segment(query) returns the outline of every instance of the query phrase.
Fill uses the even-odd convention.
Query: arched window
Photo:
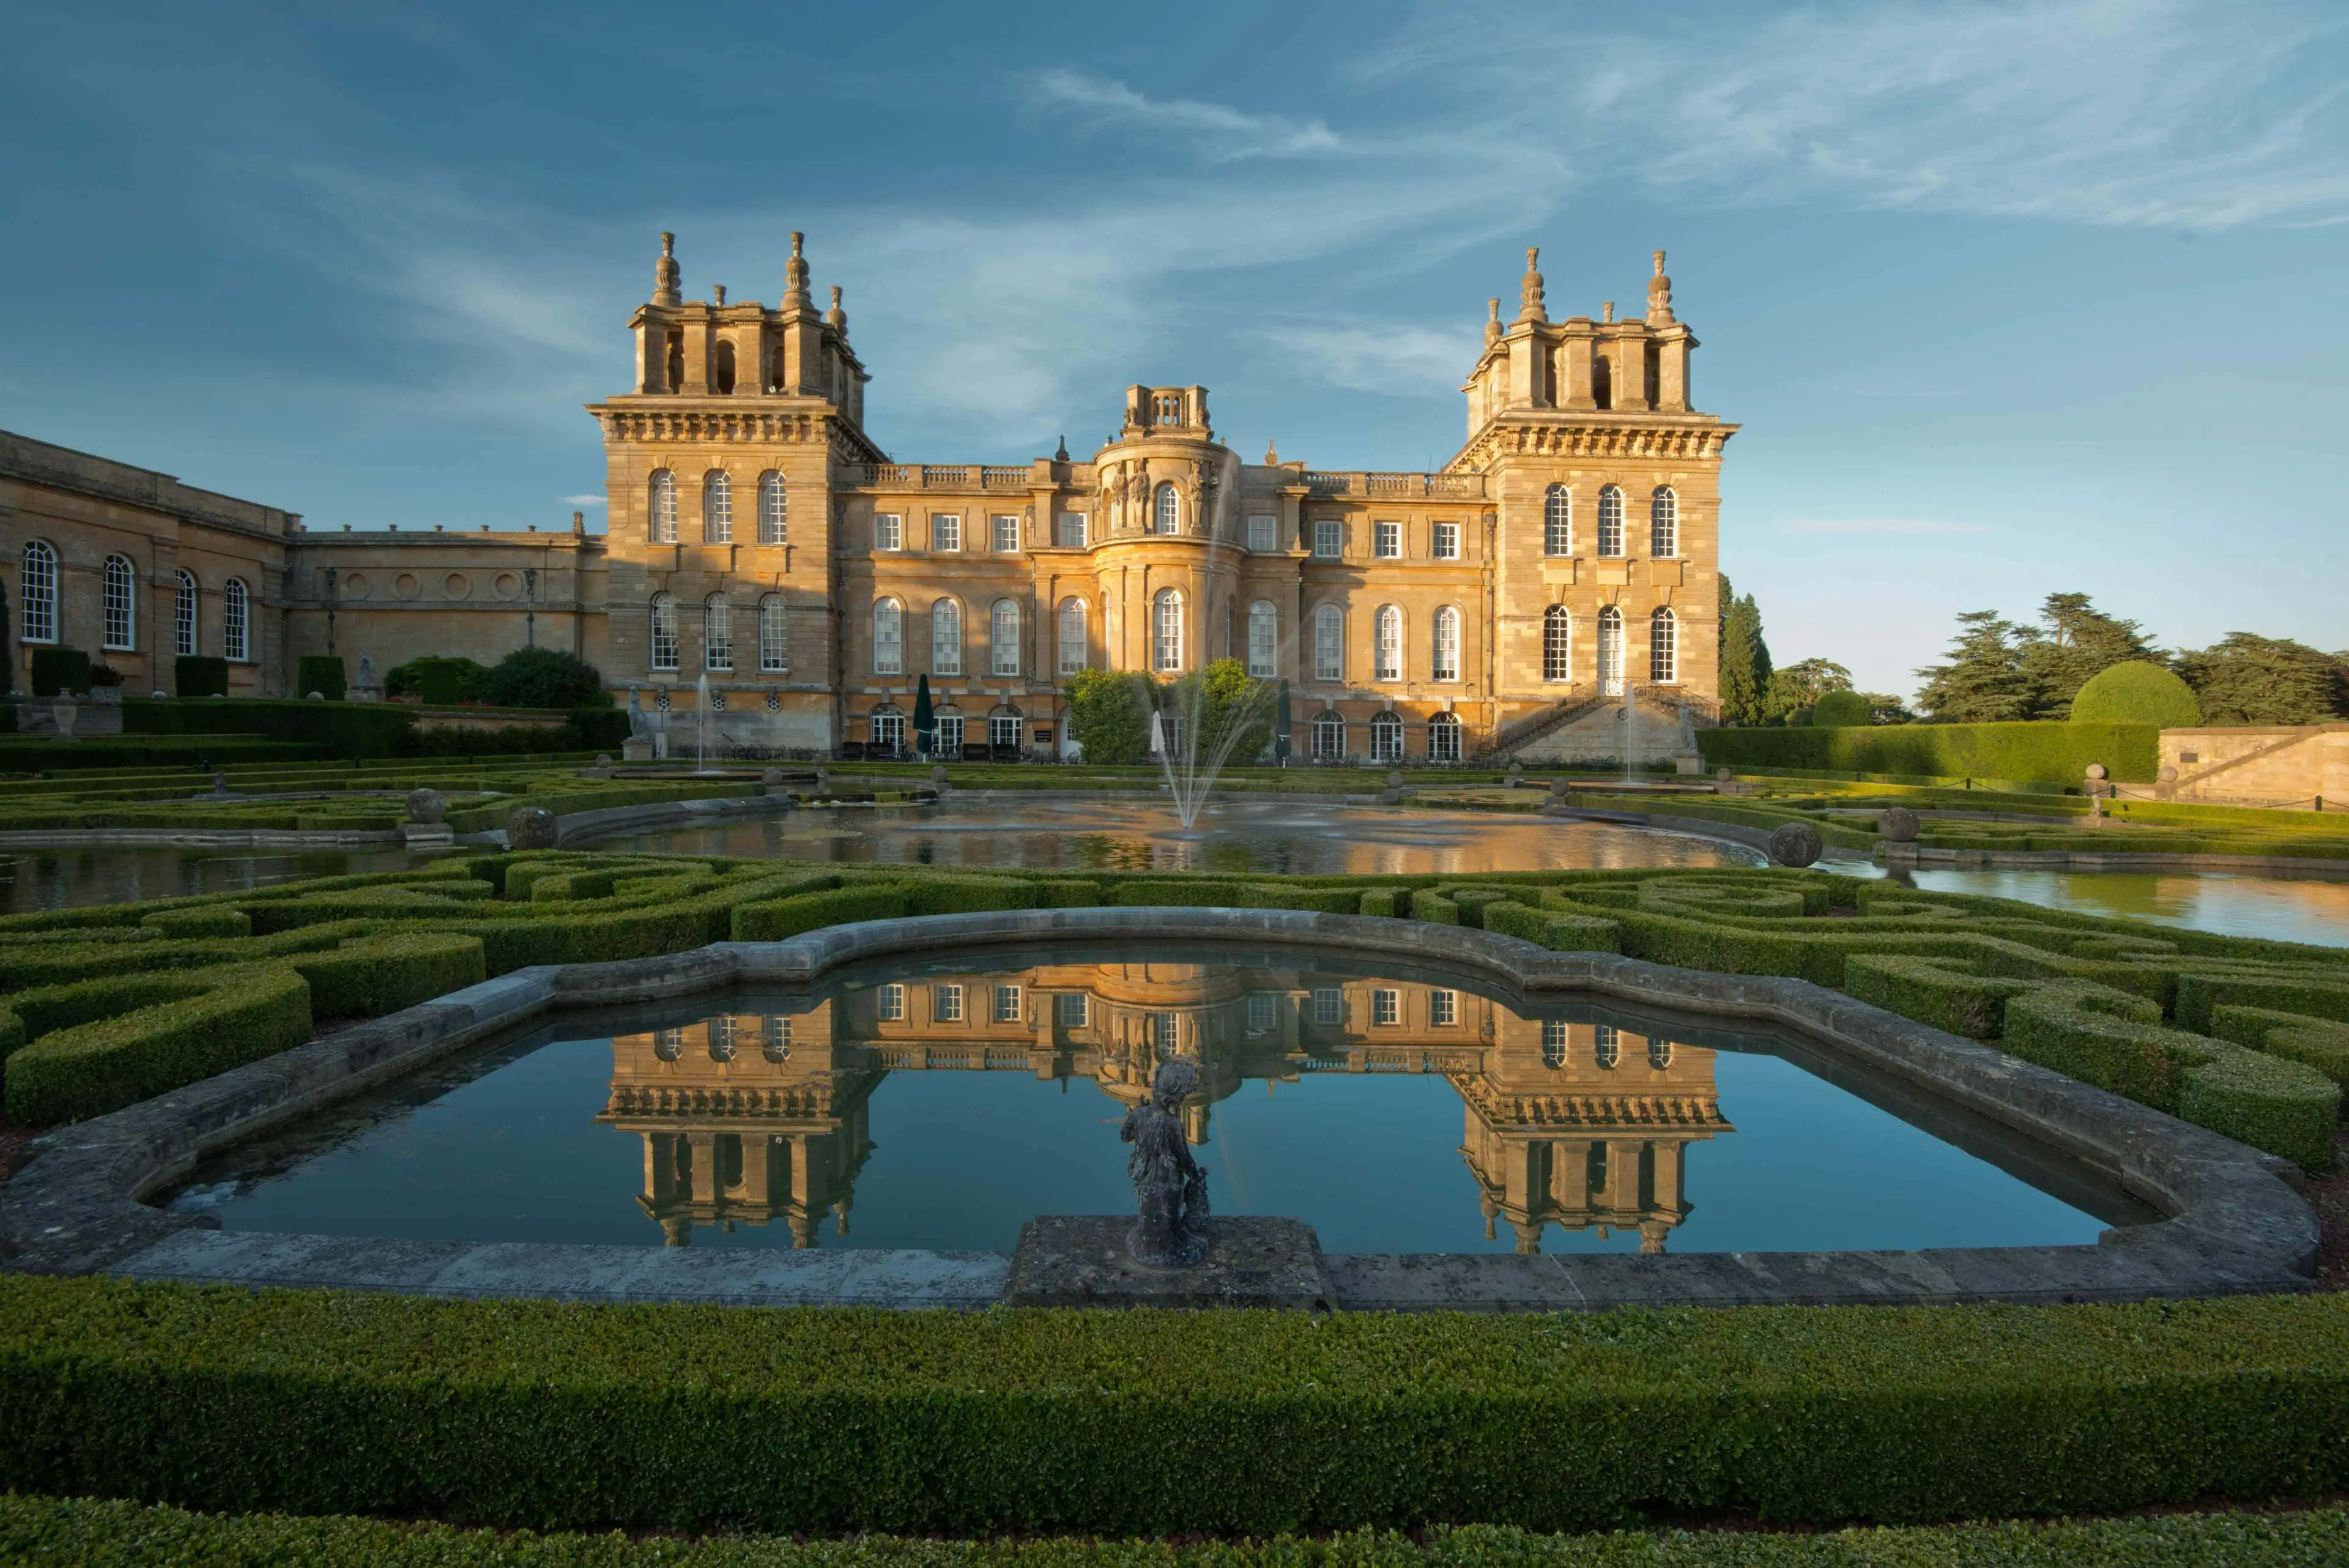
[[[1547,681],[1566,681],[1571,679],[1571,618],[1567,607],[1553,604],[1545,612],[1543,625],[1542,659],[1542,679]]]
[[[103,633],[102,647],[109,650],[128,650],[135,648],[135,569],[127,556],[110,555],[104,561],[102,585]]]
[[[1430,762],[1456,763],[1462,759],[1462,723],[1455,713],[1439,712],[1431,717],[1428,734],[1427,755]]]
[[[873,668],[875,674],[895,675],[904,673],[904,635],[902,605],[895,598],[883,598],[874,604],[873,615]]]
[[[1542,1023],[1542,1058],[1545,1067],[1554,1070],[1563,1068],[1568,1060],[1570,1039],[1568,1024],[1563,1021],[1547,1020]]]
[[[231,577],[226,581],[223,590],[223,655],[230,661],[251,661],[249,591],[241,578]]]
[[[1390,763],[1402,759],[1404,729],[1401,718],[1391,710],[1375,715],[1371,725],[1371,755],[1373,763]]]
[[[1599,1024],[1594,1026],[1594,1058],[1597,1066],[1603,1070],[1614,1070],[1620,1063],[1620,1047],[1618,1029],[1612,1025]]]
[[[1439,681],[1456,681],[1459,678],[1460,635],[1460,613],[1454,607],[1444,606],[1436,611],[1433,626],[1433,678]]]
[[[1651,554],[1656,559],[1671,559],[1678,555],[1677,534],[1677,500],[1675,493],[1667,485],[1655,489],[1651,500]]]
[[[1554,556],[1565,556],[1573,555],[1571,495],[1565,484],[1551,484],[1546,493],[1544,512],[1544,554]]]
[[[1600,356],[1595,358],[1593,369],[1593,400],[1599,410],[1611,410],[1612,403],[1611,388],[1611,365],[1607,358]]]
[[[1647,1046],[1647,1054],[1650,1066],[1656,1071],[1668,1071],[1673,1062],[1675,1044],[1671,1041],[1651,1040]]]
[[[705,669],[713,671],[727,671],[732,670],[731,614],[730,606],[722,594],[711,594],[704,601]]]
[[[991,608],[989,633],[992,674],[999,676],[1017,676],[1020,670],[1020,613],[1017,601],[1008,598],[996,600]]]
[[[1153,620],[1153,669],[1161,671],[1174,671],[1182,669],[1184,660],[1184,597],[1177,589],[1161,588],[1154,597]]]
[[[1380,607],[1375,619],[1375,679],[1383,681],[1395,681],[1402,679],[1402,616],[1398,607],[1387,606]]]
[[[1624,530],[1624,496],[1619,486],[1608,485],[1601,489],[1599,499],[1598,555],[1602,557],[1619,557],[1625,555]]]
[[[1058,667],[1061,673],[1071,674],[1087,668],[1089,653],[1086,607],[1081,597],[1071,597],[1061,602],[1058,614]]]
[[[768,594],[761,599],[759,607],[759,641],[760,667],[762,672],[783,672],[789,669],[785,603],[781,594]]]
[[[761,474],[759,483],[759,543],[762,545],[781,545],[787,542],[787,516],[785,483],[781,473],[771,471]]]
[[[1278,631],[1277,607],[1269,600],[1257,600],[1251,605],[1248,620],[1247,669],[1250,676],[1269,678],[1277,673]]]
[[[53,545],[37,538],[26,544],[21,559],[19,598],[21,608],[21,640],[30,643],[54,643],[57,639],[57,555]]]
[[[174,628],[175,653],[193,657],[198,651],[200,595],[196,579],[191,573],[181,568],[175,575]]]
[[[723,471],[709,471],[704,478],[702,505],[705,543],[724,544],[731,542],[731,509],[730,479]]]
[[[780,392],[784,389],[786,383],[786,350],[778,347],[771,356],[770,373],[768,379],[768,390]]]
[[[959,675],[962,670],[962,612],[958,600],[943,597],[933,604],[931,635],[931,674]]]
[[[1346,753],[1346,724],[1342,715],[1326,711],[1314,718],[1311,734],[1312,755],[1315,761],[1342,762]]]
[[[1603,695],[1620,695],[1624,689],[1622,618],[1619,607],[1608,606],[1601,610],[1599,619],[1598,677]]]
[[[649,670],[656,671],[674,671],[679,669],[679,631],[677,598],[672,594],[661,592],[654,595],[649,606]]]
[[[720,394],[731,394],[735,389],[737,378],[735,348],[731,342],[721,340],[716,347],[714,371],[715,390]]]
[[[648,498],[648,541],[654,544],[674,544],[678,542],[678,511],[675,475],[668,471],[661,469],[650,476]]]
[[[1651,617],[1651,683],[1671,684],[1677,682],[1677,633],[1676,618],[1669,607],[1658,607]]]
[[[1171,483],[1162,483],[1156,488],[1152,533],[1172,535],[1180,532],[1180,501],[1176,487]]]
[[[1316,611],[1314,628],[1314,678],[1318,680],[1337,680],[1344,678],[1343,613],[1336,605],[1324,605]]]

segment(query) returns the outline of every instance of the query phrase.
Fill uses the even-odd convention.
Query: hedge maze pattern
[[[1718,972],[1797,977],[2002,1048],[2319,1170],[2329,1168],[2349,1060],[2349,952],[2138,924],[1826,874],[1716,869],[1542,872],[1475,877],[1228,877],[1125,872],[977,875],[895,867],[551,851],[455,857],[423,870],[311,879],[266,888],[0,919],[0,1037],[9,1118],[36,1126],[94,1116],[297,1044],[321,1024],[382,1013],[523,966],[642,958],[730,940],[771,940],[854,920],[986,909],[1164,903],[1302,909],[1475,926],[1560,950],[1598,950]]]

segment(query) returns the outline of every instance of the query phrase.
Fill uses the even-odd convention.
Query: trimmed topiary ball
[[[2114,664],[2089,680],[2075,696],[2069,717],[2075,722],[2102,722],[2151,724],[2166,728],[2193,727],[2202,722],[2199,702],[2191,688],[2172,671],[2145,660]]]
[[[1811,711],[1810,723],[1815,727],[1852,727],[1866,726],[1873,723],[1873,707],[1859,693],[1848,691],[1834,691],[1823,694]]]

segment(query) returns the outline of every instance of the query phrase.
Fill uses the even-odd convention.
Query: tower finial
[[[1646,319],[1650,326],[1668,326],[1675,323],[1671,296],[1671,281],[1665,270],[1665,251],[1660,249],[1653,252],[1653,275],[1648,285],[1648,304]]]
[[[825,315],[826,324],[845,341],[847,333],[847,320],[843,305],[843,288],[839,286],[832,286],[831,290],[831,305]]]
[[[1497,342],[1503,336],[1503,329],[1499,317],[1501,301],[1497,296],[1488,300],[1489,313],[1484,334],[1485,341],[1488,345]]]
[[[727,304],[727,289],[725,285],[719,284],[713,286],[713,301],[716,306],[722,308]]]
[[[803,254],[803,234],[794,230],[791,234],[792,250],[787,265],[787,287],[782,306],[784,309],[809,306],[812,303],[809,291],[809,269]]]
[[[1067,447],[1065,434],[1061,434],[1059,439],[1053,461],[1059,462],[1067,462],[1071,461],[1070,454]]]
[[[656,288],[653,304],[673,306],[681,303],[680,286],[681,272],[674,254],[675,234],[664,231],[660,236],[662,245],[661,255],[656,268]]]
[[[1280,465],[1275,443],[1269,437],[1264,462],[1264,467],[1277,467]]]
[[[1526,270],[1521,282],[1521,307],[1517,320],[1521,322],[1541,322],[1547,320],[1544,293],[1545,288],[1543,276],[1537,269],[1538,247],[1527,247],[1526,252]]]

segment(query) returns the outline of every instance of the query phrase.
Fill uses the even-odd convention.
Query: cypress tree
[[[1721,620],[1719,682],[1723,723],[1735,725],[1753,725],[1764,722],[1771,672],[1770,657],[1763,635],[1760,612],[1753,596],[1737,598],[1725,575],[1721,581]]]

